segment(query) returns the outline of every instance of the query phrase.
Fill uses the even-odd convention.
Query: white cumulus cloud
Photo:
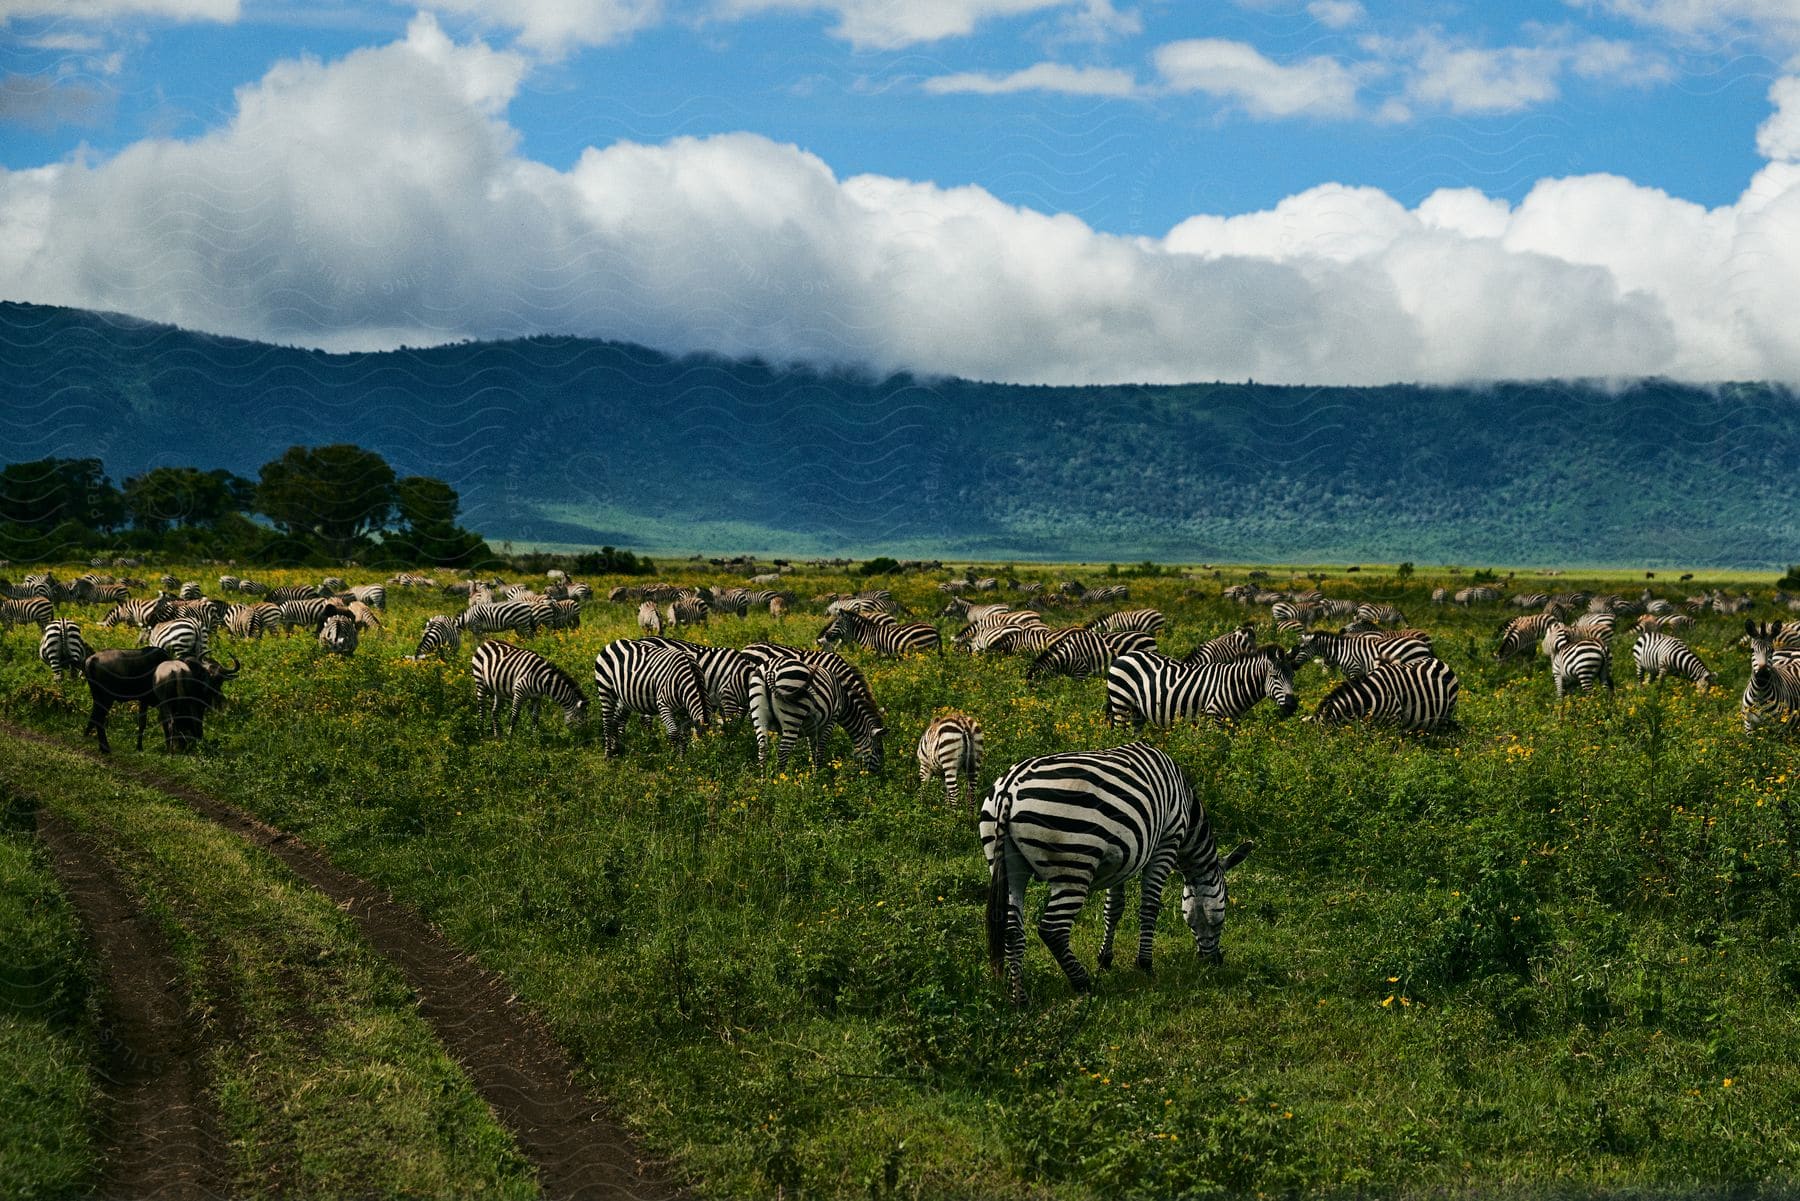
[[[516,32],[519,45],[552,56],[559,56],[577,48],[614,43],[657,23],[663,16],[661,0],[422,0],[423,6],[438,12],[471,18],[483,24]]]
[[[1073,217],[1011,206],[983,190],[863,174],[844,178],[805,150],[746,132],[589,148],[565,171],[525,158],[506,112],[531,66],[526,55],[453,39],[425,15],[397,42],[332,61],[287,61],[240,90],[230,119],[196,139],[146,139],[107,159],[88,156],[0,175],[0,297],[117,310],[215,332],[340,349],[555,331],[629,340],[656,347],[1030,382],[1171,381],[1247,378],[1304,384],[1661,374],[1687,379],[1800,378],[1800,327],[1788,318],[1800,265],[1800,164],[1768,162],[1735,203],[1708,209],[1611,175],[1543,180],[1517,205],[1468,189],[1441,190],[1411,208],[1378,190],[1325,183],[1254,214],[1192,217],[1161,238],[1110,236]],[[1791,145],[1768,134],[1769,153]]]
[[[1009,74],[959,73],[928,78],[921,85],[923,90],[932,94],[968,93],[989,95],[1033,91],[1044,91],[1076,95],[1129,96],[1137,92],[1137,83],[1129,72],[1109,68],[1077,67],[1045,62]]]
[[[1756,136],[1757,150],[1767,159],[1786,162],[1800,162],[1800,77],[1787,76],[1774,81],[1768,95],[1775,111],[1759,126]]]
[[[837,18],[830,33],[851,43],[857,49],[888,50],[970,34],[982,21],[1071,6],[1073,0],[717,0],[717,12],[728,19],[766,11],[820,12]]]
[[[235,22],[240,14],[240,0],[0,0],[0,25],[22,18],[46,18],[82,22],[100,22],[137,17],[150,17],[182,21],[195,20]]]

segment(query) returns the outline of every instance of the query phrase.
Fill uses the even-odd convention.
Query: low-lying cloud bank
[[[109,158],[0,173],[0,292],[5,298],[121,311],[208,331],[333,348],[368,348],[553,331],[631,340],[651,346],[1025,382],[1255,380],[1314,384],[1659,374],[1692,381],[1761,378],[1800,382],[1800,325],[1790,314],[1800,263],[1800,80],[1778,79],[1757,145],[1768,160],[1734,205],[1708,209],[1608,174],[1544,180],[1516,207],[1471,190],[1441,190],[1410,210],[1378,190],[1323,184],[1257,214],[1187,219],[1160,239],[1106,235],[1073,218],[1009,206],[985,191],[867,175],[840,179],[815,155],[747,133],[590,149],[566,172],[523,158],[505,112],[531,65],[522,55],[448,38],[430,16],[418,17],[403,40],[328,63],[291,60],[240,91],[231,122],[194,141],[144,140]]]

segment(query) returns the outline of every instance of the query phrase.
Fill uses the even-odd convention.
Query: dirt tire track
[[[537,1169],[540,1191],[550,1198],[626,1198],[643,1201],[683,1196],[652,1164],[637,1153],[628,1133],[575,1082],[575,1067],[539,1018],[520,1004],[502,979],[487,971],[414,912],[372,884],[333,866],[319,850],[227,803],[106,756],[9,723],[0,723],[5,732],[89,757],[151,789],[181,800],[200,814],[268,852],[352,917],[369,943],[394,964],[418,998],[421,1014]]]
[[[177,982],[181,970],[160,930],[147,920],[106,857],[62,819],[39,808],[36,817],[37,833],[95,954],[102,980],[101,1091],[107,1102],[101,1137],[102,1176],[97,1196],[211,1200],[225,1193],[226,1159],[206,1089],[202,1038],[189,1016],[188,1000]]]

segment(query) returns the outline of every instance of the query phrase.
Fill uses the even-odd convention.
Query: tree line
[[[261,468],[255,481],[226,470],[179,466],[156,467],[114,486],[99,458],[50,458],[0,467],[0,559],[35,562],[80,558],[98,551],[152,553],[181,558],[211,558],[291,565],[356,561],[368,564],[465,566],[496,558],[481,535],[457,525],[459,494],[443,480],[422,476],[399,477],[380,455],[352,444],[315,447],[295,446]]]

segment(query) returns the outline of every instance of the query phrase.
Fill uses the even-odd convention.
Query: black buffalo
[[[189,698],[199,699],[204,689],[206,698],[202,706],[218,703],[219,684],[237,674],[239,664],[235,657],[229,670],[211,659],[176,659],[159,646],[103,650],[90,655],[83,665],[94,706],[83,732],[96,734],[101,751],[110,753],[105,726],[112,705],[136,703],[139,707],[136,746],[141,751],[149,706],[161,703],[158,697],[158,670],[174,664],[184,664],[186,673],[195,678],[190,682],[176,683],[176,673],[165,673],[169,679],[169,697],[178,713],[190,713]],[[165,733],[172,746],[171,724],[166,710],[164,717]]]

